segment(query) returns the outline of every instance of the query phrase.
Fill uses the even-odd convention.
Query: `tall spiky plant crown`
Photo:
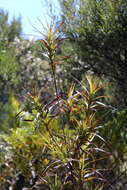
[[[58,60],[56,58],[56,52],[59,47],[59,45],[61,41],[62,40],[63,40],[61,36],[61,28],[63,24],[63,22],[61,22],[56,28],[54,24],[55,23],[51,23],[48,27],[46,32],[46,36],[44,33],[43,38],[43,39],[39,41],[42,43],[42,48],[45,52],[45,56],[48,58],[49,64],[51,68],[53,77],[55,90],[56,94],[57,97],[58,93],[58,92],[56,80],[56,65],[58,62]]]

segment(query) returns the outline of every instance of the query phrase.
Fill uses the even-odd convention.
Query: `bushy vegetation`
[[[125,34],[126,10],[126,2],[121,0],[116,3],[106,0],[102,1],[88,0],[72,1],[74,0],[63,1],[61,0],[62,16],[63,21],[55,23],[55,20],[47,27],[41,40],[34,41],[26,40],[21,37],[21,24],[19,19],[14,19],[10,24],[8,21],[8,13],[0,10],[0,42],[1,46],[0,51],[0,129],[0,190],[6,190],[77,190],[125,190],[127,182],[127,146],[126,123],[127,112],[126,107],[126,90],[123,86],[126,73],[126,40],[122,39]],[[119,39],[120,43],[115,44]]]

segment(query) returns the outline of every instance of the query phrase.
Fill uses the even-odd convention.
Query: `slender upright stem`
[[[52,72],[53,78],[54,87],[55,89],[56,97],[58,97],[58,92],[56,80],[56,76],[55,69],[53,65],[53,63],[51,64],[52,68]]]

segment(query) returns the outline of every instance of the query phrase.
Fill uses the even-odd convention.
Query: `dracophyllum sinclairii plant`
[[[102,119],[100,119],[101,112],[104,112],[106,105],[101,102],[104,97],[100,95],[100,92],[103,87],[101,82],[96,77],[91,74],[87,74],[80,84],[80,89],[76,89],[76,85],[72,84],[67,93],[62,95],[59,94],[56,77],[56,71],[59,60],[57,60],[57,50],[61,41],[61,28],[64,23],[60,23],[56,28],[52,23],[46,32],[48,33],[44,35],[44,39],[40,41],[43,51],[48,59],[52,73],[55,92],[52,100],[45,104],[39,101],[39,97],[38,94],[29,94],[29,99],[31,107],[31,111],[26,113],[27,112],[21,111],[18,115],[19,125],[16,129],[12,129],[10,134],[4,137],[4,141],[6,141],[9,148],[8,154],[5,158],[6,161],[12,165],[6,164],[6,169],[4,175],[4,179],[6,179],[6,171],[13,178],[15,174],[14,168],[25,176],[28,181],[32,178],[33,182],[27,186],[31,187],[35,187],[39,181],[42,187],[53,190],[63,190],[67,189],[82,190],[101,190],[105,184],[109,184],[105,178],[104,172],[107,168],[98,168],[98,162],[102,161],[110,155],[110,153],[104,149],[106,143],[104,139],[100,136],[98,132],[101,125]]]

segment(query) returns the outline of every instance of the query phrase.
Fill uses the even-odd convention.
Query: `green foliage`
[[[15,49],[12,45],[11,43],[13,42],[16,37],[20,37],[21,29],[21,25],[20,20],[13,19],[9,24],[8,19],[8,13],[7,13],[2,10],[0,10],[0,89],[1,93],[0,93],[2,97],[10,91],[10,89],[14,88],[18,82],[18,77],[16,76],[19,68],[16,62],[15,53]]]
[[[8,21],[8,13],[1,9],[0,10],[0,31],[1,29],[0,38],[0,44],[1,42],[4,47],[5,45],[5,41],[7,46],[7,42],[11,42],[14,41],[15,37],[20,37],[21,31],[21,25],[20,18],[18,19],[13,18],[13,19],[10,24]]]
[[[79,80],[82,72],[86,72],[87,70],[91,70],[99,76],[104,77],[113,82],[117,86],[114,90],[115,95],[117,99],[117,104],[126,105],[126,81],[125,83],[126,77],[126,53],[127,51],[126,46],[127,42],[125,36],[126,36],[127,16],[126,12],[127,2],[124,0],[119,0],[116,2],[109,0],[98,1],[94,0],[83,0],[77,1],[73,0],[65,1],[61,0],[62,14],[63,19],[65,24],[64,31],[74,48],[78,58],[77,60],[77,69],[75,73],[79,72]],[[73,68],[73,62],[72,65]]]
[[[13,128],[17,127],[18,122],[16,118],[16,115],[19,110],[19,103],[16,99],[13,94],[9,96],[8,102],[4,103],[1,102],[1,106],[0,110],[1,114],[0,119],[0,131],[3,133],[4,132],[8,133],[8,129],[9,131],[12,127]]]
[[[6,91],[8,89],[9,91],[9,89],[12,85],[16,85],[17,82],[18,84],[18,80],[16,74],[18,70],[18,67],[16,63],[16,60],[13,53],[15,52],[11,49],[9,50],[4,50],[0,52],[0,74],[1,82],[1,86],[0,86],[3,91],[5,90],[3,89],[4,87]],[[5,85],[6,83],[6,87]]]
[[[109,170],[107,174],[106,175],[108,180],[109,178],[110,182],[110,183],[113,189],[120,190],[125,188],[126,179],[127,171],[126,158],[127,160],[127,144],[126,125],[126,116],[127,110],[125,109],[123,110],[110,110],[109,114],[107,115],[107,119],[105,120],[104,127],[102,128],[100,128],[100,134],[105,137],[105,141],[109,149],[112,154],[110,158],[110,160],[101,161],[100,160],[99,165],[105,165],[106,168],[109,168]]]
[[[127,115],[127,111],[125,108],[124,110],[118,111],[115,113],[113,113],[111,118],[106,124],[105,122],[104,134],[105,134],[107,138],[112,139],[112,150],[116,150],[118,151],[118,155],[116,155],[116,157],[122,160],[125,158],[123,158],[124,154],[122,153],[126,153],[127,136],[126,131],[126,123]]]

